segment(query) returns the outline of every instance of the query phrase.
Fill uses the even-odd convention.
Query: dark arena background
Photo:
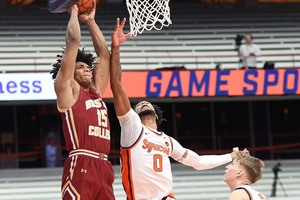
[[[262,179],[253,187],[270,197],[270,199],[298,200],[300,196],[300,67],[300,0],[170,0],[170,13],[172,24],[159,30],[146,31],[128,39],[121,48],[121,62],[123,69],[123,83],[131,99],[132,106],[144,98],[163,108],[166,120],[160,129],[176,139],[185,147],[193,150],[199,154],[221,154],[231,152],[233,147],[247,148],[251,154],[264,160],[266,165]],[[0,170],[0,200],[32,200],[36,199],[53,200],[61,198],[60,187],[62,167],[69,154],[66,150],[61,127],[61,120],[56,105],[56,98],[50,73],[53,64],[65,45],[65,32],[69,17],[68,13],[49,13],[46,0],[0,0]],[[179,200],[219,200],[228,198],[230,191],[223,179],[225,166],[210,170],[198,171],[172,161],[174,181],[174,192]],[[97,5],[96,20],[104,34],[109,49],[116,18],[130,18],[124,0],[98,0]],[[115,168],[115,194],[117,200],[126,199],[122,188],[119,161],[120,126],[115,114],[111,92],[108,85],[104,98],[108,108],[111,127],[111,150],[109,158]],[[247,32],[252,34],[254,43],[260,47],[262,54],[257,57],[257,66],[253,69],[242,69],[237,50],[240,45],[244,43],[243,37]],[[85,26],[82,26],[82,46],[88,51],[93,51],[92,41]],[[126,33],[130,28],[128,22],[125,27]]]

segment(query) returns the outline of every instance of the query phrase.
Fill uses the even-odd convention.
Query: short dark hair
[[[93,68],[93,64],[96,58],[95,56],[94,58],[92,53],[86,53],[83,46],[82,50],[78,49],[77,57],[76,58],[76,62],[83,62],[90,66],[92,68]],[[57,55],[58,58],[56,63],[55,63],[51,66],[53,67],[51,71],[50,70],[50,74],[52,74],[52,79],[55,80],[58,72],[61,66],[61,61],[62,57],[65,52],[65,48],[63,48],[62,55]]]
[[[138,114],[140,118],[146,115],[154,115],[156,114],[157,116],[156,123],[158,127],[162,124],[163,121],[167,121],[163,116],[163,110],[158,106],[154,104],[151,105],[154,107],[154,111],[149,109],[150,110],[146,110],[142,111],[139,113]],[[135,110],[135,109],[137,105],[137,104],[133,106],[134,110]]]
[[[158,117],[158,119],[156,121],[158,128],[162,123],[163,121],[167,121],[163,116],[163,110],[160,110],[162,109],[158,106],[154,104],[152,104],[155,110],[155,112]]]

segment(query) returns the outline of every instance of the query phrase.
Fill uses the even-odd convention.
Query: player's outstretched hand
[[[249,155],[250,154],[248,150],[247,150],[245,147],[243,151],[240,151],[238,147],[234,147],[232,150],[232,151],[231,155],[232,159],[233,160],[237,158],[237,155],[235,155],[239,152],[243,153],[244,154],[248,154]]]
[[[123,19],[121,23],[120,24],[120,20],[121,19],[117,18],[116,23],[116,25],[112,35],[112,45],[116,47],[119,46],[127,40],[132,35],[131,32],[130,32],[126,34],[123,33],[123,29],[125,25],[126,21],[126,18]]]
[[[245,154],[249,154],[250,156],[250,151],[249,153],[248,149],[244,148],[244,150],[242,152]]]

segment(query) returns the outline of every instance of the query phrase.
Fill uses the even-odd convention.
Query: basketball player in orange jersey
[[[248,155],[250,154],[237,153],[237,157],[233,161],[232,163],[227,166],[225,171],[224,180],[229,187],[231,191],[231,196],[230,194],[229,200],[269,200],[266,196],[252,188],[251,185],[257,182],[262,176],[264,166],[264,162],[258,158]]]
[[[94,19],[95,15],[96,2],[90,14],[86,14],[78,15],[78,7],[75,5],[69,9],[70,17],[66,32],[66,47],[61,58],[53,65],[52,76],[55,81],[54,86],[57,97],[57,108],[61,114],[63,131],[66,144],[66,148],[69,152],[69,156],[64,165],[62,180],[62,200],[114,200],[115,198],[112,185],[114,180],[114,174],[112,166],[108,160],[108,156],[110,149],[110,125],[107,108],[102,98],[109,79],[110,55],[105,39]],[[81,32],[79,20],[86,24],[91,35],[96,53],[99,58],[94,64],[95,58],[92,54],[86,53],[84,49],[80,50],[79,46],[81,38]]]
[[[121,126],[121,166],[123,186],[128,200],[147,200],[176,199],[172,193],[173,183],[171,169],[170,157],[183,164],[194,168],[198,170],[210,169],[227,163],[233,160],[235,153],[220,155],[206,155],[200,156],[194,152],[181,146],[176,140],[157,129],[163,120],[160,108],[146,101],[139,102],[133,110],[126,92],[122,86],[121,79],[122,71],[120,63],[120,45],[130,36],[123,33],[123,29],[126,19],[121,22],[117,19],[116,27],[112,35],[110,81],[114,99],[115,110]],[[238,152],[238,149],[233,150]]]

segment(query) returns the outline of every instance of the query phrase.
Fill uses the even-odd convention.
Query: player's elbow
[[[66,38],[66,44],[69,45],[75,45],[79,46],[81,38],[81,36],[76,37],[72,35],[67,35]]]

